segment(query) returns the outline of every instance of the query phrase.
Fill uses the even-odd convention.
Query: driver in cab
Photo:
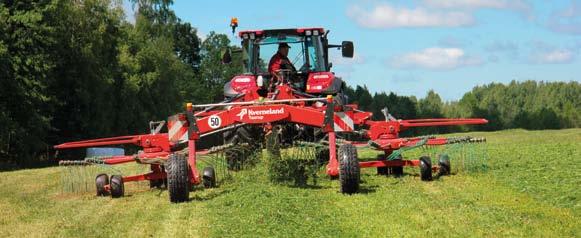
[[[271,57],[268,67],[268,72],[273,76],[271,82],[271,87],[277,83],[274,81],[278,81],[281,79],[281,75],[279,74],[280,70],[291,70],[291,72],[296,72],[296,68],[294,66],[288,58],[289,49],[292,48],[286,43],[279,43],[277,52]]]

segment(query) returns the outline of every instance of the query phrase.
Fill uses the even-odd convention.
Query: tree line
[[[66,141],[81,139],[137,133],[142,133],[150,120],[164,120],[169,115],[183,109],[185,102],[205,103],[214,101],[221,93],[225,80],[230,78],[241,66],[236,64],[225,66],[220,63],[220,51],[231,43],[227,36],[211,32],[203,41],[198,37],[196,28],[178,18],[170,8],[172,0],[133,0],[132,4],[136,10],[134,22],[129,22],[123,10],[122,1],[114,0],[8,0],[0,2],[0,126],[0,163],[16,163],[21,166],[31,166],[49,157],[52,145]]]
[[[513,81],[508,84],[496,83],[474,87],[470,92],[465,93],[460,100],[446,102],[433,90],[429,91],[424,98],[418,99],[413,96],[399,96],[392,92],[388,93],[382,92],[371,94],[366,86],[348,87],[347,92],[350,102],[358,103],[361,109],[374,112],[373,119],[380,120],[385,119],[380,110],[387,106],[392,115],[399,119],[428,118],[485,118],[490,122],[486,125],[469,127],[464,126],[433,128],[423,128],[413,132],[425,134],[464,131],[468,129],[485,130],[498,130],[516,128],[521,128],[535,130],[581,127],[581,86],[577,81],[567,82],[547,82],[527,81],[521,82]]]
[[[199,38],[195,27],[179,19],[171,9],[172,0],[131,0],[135,10],[134,21],[128,21],[120,0],[7,0],[0,3],[0,167],[9,164],[26,167],[49,161],[53,154],[52,146],[67,141],[130,134],[144,133],[149,121],[162,120],[183,109],[185,102],[206,103],[222,100],[223,84],[241,70],[241,60],[233,59],[234,64],[224,65],[220,63],[220,52],[231,43],[226,35],[211,32],[203,40]],[[492,121],[482,129],[491,130],[519,127],[533,129],[579,127],[580,100],[581,90],[578,83],[558,83],[514,82],[508,85],[494,84],[477,87],[456,102],[443,102],[435,92],[430,91],[425,98],[420,99],[383,92],[372,95],[365,86],[348,87],[347,92],[352,102],[358,102],[363,110],[373,110],[375,119],[381,119],[380,110],[386,105],[397,118],[456,117],[484,117]]]

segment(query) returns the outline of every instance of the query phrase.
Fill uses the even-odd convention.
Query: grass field
[[[317,186],[305,188],[270,184],[264,170],[259,168],[235,173],[232,180],[215,189],[201,189],[190,193],[191,202],[180,204],[169,204],[167,191],[151,190],[143,186],[131,190],[121,199],[97,198],[92,193],[80,194],[63,194],[59,180],[63,168],[34,169],[0,173],[0,237],[242,237],[416,237],[420,236],[471,237],[581,237],[581,129],[551,131],[535,131],[513,130],[485,133],[468,133],[475,136],[485,136],[487,140],[489,170],[477,173],[460,173],[431,182],[420,182],[417,170],[405,169],[406,175],[400,178],[377,176],[375,169],[367,169],[362,176],[362,193],[350,196],[339,194],[339,182],[321,178]]]

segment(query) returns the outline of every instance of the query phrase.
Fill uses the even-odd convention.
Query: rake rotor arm
[[[477,118],[471,119],[473,118],[458,118],[454,119],[442,118],[435,119],[421,119],[403,120],[399,121],[402,128],[420,127],[439,126],[463,125],[472,125],[485,124],[489,122],[485,119]]]
[[[131,144],[135,145],[140,146],[147,150],[149,148],[159,148],[159,150],[168,151],[171,146],[167,138],[167,133],[162,133],[158,134],[150,134],[134,135],[114,137],[79,141],[63,143],[53,147],[58,150],[65,149],[73,149],[94,147],[122,145]]]

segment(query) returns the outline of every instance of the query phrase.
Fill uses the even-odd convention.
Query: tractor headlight
[[[312,35],[312,31],[310,30],[306,30],[305,33],[306,36],[311,36]]]
[[[319,35],[319,31],[315,30],[314,29],[313,34],[314,36],[318,36]]]
[[[253,33],[250,34],[250,39],[254,40],[255,38],[255,34]]]
[[[249,37],[250,36],[246,33],[244,34],[243,35],[243,39],[248,39]]]

